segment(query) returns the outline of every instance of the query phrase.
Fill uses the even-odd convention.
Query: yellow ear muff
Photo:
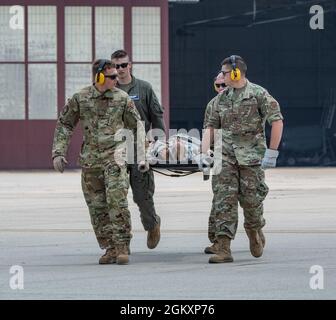
[[[230,74],[231,78],[231,80],[235,81],[239,81],[241,78],[241,72],[239,68],[236,68],[232,70]]]
[[[231,80],[235,81],[239,81],[241,78],[241,73],[240,69],[236,67],[236,56],[231,54],[230,59],[232,67],[232,70],[230,74],[231,78]]]
[[[103,72],[105,64],[109,61],[108,60],[102,59],[101,59],[98,67],[97,72],[95,76],[95,83],[97,83],[101,85],[103,85],[105,81],[105,77]]]
[[[103,85],[105,81],[105,77],[103,73],[102,72],[98,72],[100,73],[97,73],[95,78],[95,82],[101,85]]]

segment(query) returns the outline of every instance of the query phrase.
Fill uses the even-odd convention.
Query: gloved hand
[[[56,156],[53,160],[53,165],[55,170],[61,173],[63,173],[65,166],[68,162],[67,161],[65,158],[66,157],[60,156]]]
[[[198,166],[200,171],[204,172],[205,171],[209,171],[211,166],[212,166],[214,160],[213,158],[213,154],[208,153],[208,154],[201,153],[199,154],[198,154],[193,158],[195,162],[196,162]]]
[[[264,157],[262,160],[261,166],[263,169],[272,168],[276,167],[276,161],[279,154],[279,151],[271,149],[267,149],[265,153]]]
[[[149,165],[148,161],[140,161],[138,165],[138,170],[142,173],[147,172],[149,169]]]

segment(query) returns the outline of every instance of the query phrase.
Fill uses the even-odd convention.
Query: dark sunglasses
[[[110,75],[104,75],[105,78],[111,78],[109,79],[114,80],[119,76],[117,74],[114,74]]]
[[[119,69],[121,67],[122,68],[126,68],[128,66],[128,62],[125,63],[117,64],[116,65],[116,69]]]
[[[226,87],[225,83],[220,83],[222,84],[215,83],[216,88],[221,88],[219,87],[225,88]]]

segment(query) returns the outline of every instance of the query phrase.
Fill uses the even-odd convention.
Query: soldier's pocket
[[[122,121],[122,116],[124,112],[124,108],[121,103],[122,102],[114,101],[109,101],[108,107],[107,110],[107,114],[109,121],[109,125],[110,125],[117,121],[119,122]]]
[[[219,189],[218,186],[218,179],[217,175],[213,175],[212,178],[212,189],[213,193],[217,193]]]
[[[261,169],[260,169],[257,174],[258,182],[257,193],[257,197],[260,202],[262,202],[266,197],[268,193],[269,189],[265,182],[265,175],[263,170]]]
[[[80,108],[79,106],[80,114],[80,118],[81,120],[88,119],[92,118],[93,108],[87,100],[82,100],[84,101],[79,101]]]
[[[83,168],[83,180],[82,180],[85,185],[87,190],[94,193],[101,192],[104,190],[104,178],[101,170],[89,169],[87,169]]]
[[[239,116],[241,123],[245,130],[250,130],[254,131],[258,128],[257,127],[262,121],[261,117],[258,111],[258,106],[257,102],[255,98],[249,100],[243,101],[242,105],[240,107],[239,112]]]
[[[128,177],[126,165],[119,166],[116,164],[111,164],[109,168],[107,173],[108,175],[108,180],[110,185],[112,184],[113,186],[121,188],[128,188],[129,186],[129,179]]]

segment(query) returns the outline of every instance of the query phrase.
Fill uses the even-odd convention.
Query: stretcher
[[[172,136],[165,142],[157,141],[150,146],[147,152],[147,158],[153,171],[166,176],[175,177],[183,177],[200,171],[199,166],[195,160],[200,151],[201,142],[199,139],[182,134],[177,134]],[[203,180],[208,180],[210,173],[210,167],[205,170],[202,170],[203,174]]]
[[[197,164],[190,163],[188,164],[182,163],[184,164],[175,163],[177,164],[173,164],[166,162],[168,163],[162,163],[158,164],[150,165],[153,171],[166,176],[175,177],[183,177],[200,171],[200,170]],[[203,174],[203,180],[205,181],[209,179],[210,175],[210,169],[206,171],[202,170]]]

